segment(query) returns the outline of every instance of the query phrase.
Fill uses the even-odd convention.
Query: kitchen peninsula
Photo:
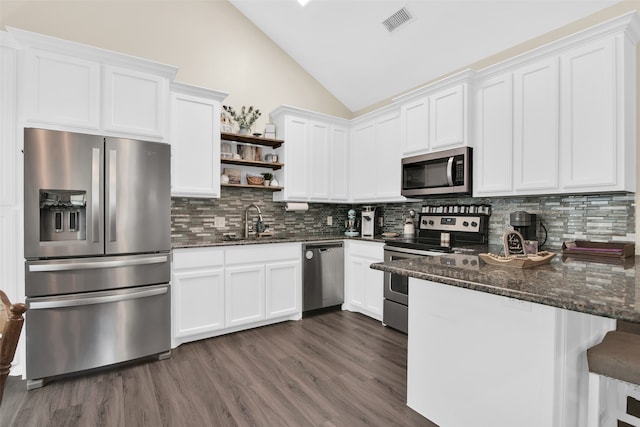
[[[407,404],[435,423],[452,427],[465,425],[520,426],[586,426],[588,413],[594,409],[588,398],[589,383],[586,350],[600,341],[606,332],[616,328],[616,320],[640,322],[640,276],[637,265],[638,257],[627,259],[626,263],[610,264],[583,261],[557,256],[550,264],[530,269],[522,269],[488,265],[479,260],[475,265],[455,263],[455,258],[469,255],[447,255],[373,264],[370,268],[409,276],[408,390]]]

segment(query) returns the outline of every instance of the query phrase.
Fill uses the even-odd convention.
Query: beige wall
[[[231,93],[224,103],[238,108],[243,105],[253,105],[264,113],[253,130],[262,132],[269,112],[281,105],[285,104],[346,118],[353,116],[350,111],[269,39],[226,0],[191,1],[187,0],[155,1],[102,1],[96,0],[62,1],[0,0],[0,28],[14,27],[173,65],[180,68],[175,80]]]

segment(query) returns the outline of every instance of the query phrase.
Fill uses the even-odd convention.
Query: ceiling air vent
[[[382,22],[383,24],[390,33],[396,30],[403,25],[413,20],[413,17],[409,11],[404,7]]]

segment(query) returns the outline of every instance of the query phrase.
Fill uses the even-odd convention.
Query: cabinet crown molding
[[[8,34],[23,48],[34,48],[85,59],[108,64],[114,66],[123,66],[136,69],[140,71],[149,72],[173,80],[179,68],[173,66],[129,55],[87,45],[12,27],[6,27]]]
[[[170,90],[181,93],[181,94],[195,96],[209,98],[221,102],[230,94],[225,92],[197,86],[185,83],[173,81],[170,85]]]
[[[470,69],[466,69],[462,71],[448,76],[432,82],[428,84],[415,89],[393,98],[392,101],[402,103],[423,96],[435,91],[460,84],[468,83],[472,83],[477,71]]]
[[[302,116],[313,120],[317,120],[330,122],[334,124],[339,124],[344,126],[348,126],[351,120],[343,118],[326,114],[304,109],[288,105],[281,105],[271,112],[270,113],[271,120],[275,120],[275,118],[280,116],[284,114],[292,114],[298,116]]]

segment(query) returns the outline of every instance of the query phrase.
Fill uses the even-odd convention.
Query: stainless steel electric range
[[[428,257],[442,261],[446,261],[447,265],[457,261],[445,255],[453,252],[458,253],[482,251],[488,242],[488,228],[490,209],[483,213],[459,213],[460,209],[453,213],[430,213],[430,209],[423,207],[422,211],[419,216],[419,223],[416,235],[390,239],[385,240],[384,255],[385,262],[411,258]],[[408,277],[386,272],[384,276],[384,294],[383,321],[385,325],[406,333],[408,329]],[[464,259],[464,267],[470,267],[477,266],[477,257],[472,256]]]

